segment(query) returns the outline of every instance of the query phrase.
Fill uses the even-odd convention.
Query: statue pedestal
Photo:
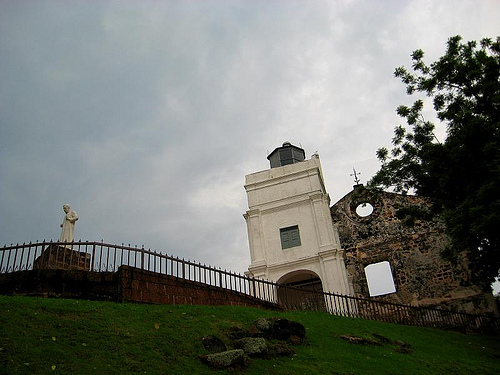
[[[89,271],[91,264],[91,254],[73,250],[69,248],[59,245],[51,244],[49,247],[45,249],[39,257],[35,259],[33,269],[53,269],[76,270],[82,270]]]

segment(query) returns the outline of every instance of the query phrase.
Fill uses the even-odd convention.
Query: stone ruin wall
[[[444,224],[437,217],[411,221],[407,218],[399,219],[396,215],[397,211],[404,207],[415,206],[426,209],[430,207],[430,203],[426,198],[382,192],[374,192],[365,188],[358,184],[355,189],[330,208],[334,225],[338,227],[341,244],[345,252],[346,265],[349,278],[352,283],[355,296],[363,298],[373,298],[395,303],[410,304],[415,306],[438,307],[464,312],[477,314],[497,312],[492,293],[485,293],[477,286],[470,284],[467,264],[464,258],[459,264],[454,265],[442,259],[440,254],[448,242]],[[388,260],[397,292],[375,297],[370,297],[364,269],[367,265]],[[363,203],[369,203],[374,207],[371,215],[362,218],[356,212],[356,208]]]

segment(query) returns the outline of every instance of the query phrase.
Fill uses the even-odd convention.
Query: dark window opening
[[[303,154],[298,150],[296,150],[291,148],[287,148],[289,149],[284,149],[279,151],[280,163],[281,167],[282,166],[290,164],[293,164],[304,160]]]
[[[281,166],[291,164],[295,163],[294,162],[292,155],[292,150],[290,149],[279,150],[280,160]]]
[[[300,236],[298,226],[291,226],[293,227],[282,228],[280,229],[280,233],[282,249],[285,249],[293,247],[300,246],[301,244],[300,240]]]

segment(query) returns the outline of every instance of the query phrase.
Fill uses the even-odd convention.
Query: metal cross
[[[354,180],[357,186],[359,184],[360,180],[358,177],[358,175],[362,174],[360,172],[356,172],[355,168],[353,166],[353,172],[355,173],[351,174],[350,175],[350,176],[354,176]]]

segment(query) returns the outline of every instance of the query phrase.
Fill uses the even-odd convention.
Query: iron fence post
[[[94,272],[95,253],[96,249],[96,243],[93,243],[92,254],[91,267],[91,271]]]

